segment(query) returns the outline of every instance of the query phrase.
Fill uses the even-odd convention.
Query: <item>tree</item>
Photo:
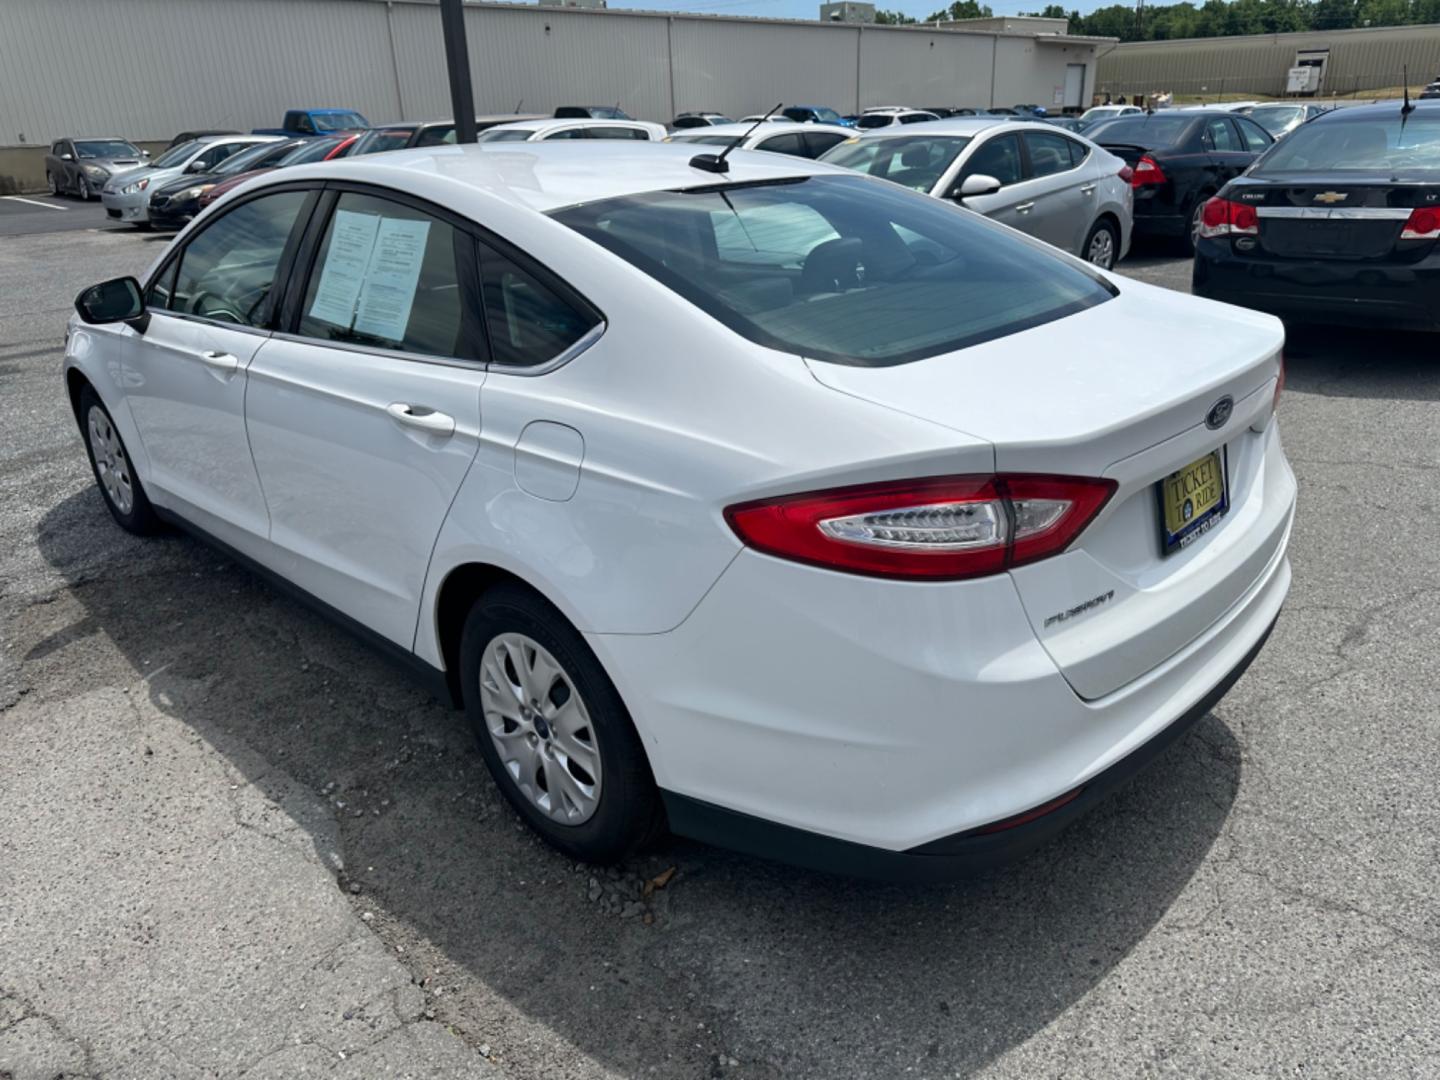
[[[882,25],[908,25],[917,23],[916,19],[901,12],[880,9],[875,12],[875,23]]]
[[[981,4],[974,0],[954,0],[948,8],[933,13],[927,17],[926,22],[940,22],[976,18],[987,18],[993,15],[992,9],[987,5]]]

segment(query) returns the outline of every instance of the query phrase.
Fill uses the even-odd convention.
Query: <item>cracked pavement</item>
[[[621,1077],[1428,1077],[1440,1075],[1437,753],[1440,749],[1440,571],[1428,540],[1437,512],[1427,478],[1440,464],[1440,375],[1433,338],[1315,330],[1292,337],[1282,431],[1301,482],[1291,598],[1265,652],[1213,714],[1129,787],[1029,861],[967,885],[918,889],[827,878],[677,841],[608,874],[573,865],[532,840],[494,791],[464,724],[385,661],[215,553],[179,536],[140,541],[119,532],[100,504],[58,382],[60,339],[72,294],[93,280],[142,269],[164,241],[110,229],[0,240],[0,735],[0,1077],[504,1076],[528,1079]],[[1184,289],[1188,262],[1143,253],[1124,272]],[[1164,343],[1136,341],[1161,363]]]

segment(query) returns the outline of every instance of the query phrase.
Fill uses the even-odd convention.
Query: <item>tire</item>
[[[77,186],[76,190],[77,196],[82,202],[88,202],[91,198],[91,191],[88,180],[82,173],[77,178]]]
[[[546,842],[572,858],[607,865],[626,857],[664,833],[664,814],[645,752],[620,695],[583,638],[554,606],[523,585],[505,583],[486,590],[474,604],[463,627],[460,662],[465,707],[490,774],[511,806]],[[540,710],[528,708],[539,700]]]
[[[1200,219],[1205,204],[1213,195],[1212,191],[1199,194],[1190,211],[1189,218],[1189,227],[1180,240],[1181,253],[1186,256],[1194,256],[1196,249],[1196,242],[1198,234]]]
[[[54,173],[47,170],[47,180],[48,192],[51,197],[56,197],[59,193],[59,186]]]
[[[82,390],[80,397],[80,426],[97,484],[108,509],[118,524],[127,531],[136,535],[150,535],[162,530],[163,526],[148,499],[128,453],[109,413],[92,388],[87,385]]]
[[[1106,270],[1113,269],[1119,257],[1119,234],[1114,224],[1107,219],[1101,219],[1096,221],[1087,235],[1080,255],[1085,261]]]

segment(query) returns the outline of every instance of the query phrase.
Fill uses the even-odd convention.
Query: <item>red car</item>
[[[252,170],[227,179],[200,196],[199,205],[202,210],[231,190],[256,176],[275,168],[283,168],[291,165],[330,160],[348,156],[361,132],[357,132],[337,137],[312,139],[272,165],[265,168]]]

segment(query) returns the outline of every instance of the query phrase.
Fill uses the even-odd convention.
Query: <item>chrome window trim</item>
[[[267,339],[275,336],[271,331],[243,324],[228,322],[168,309],[147,309],[147,313],[153,317],[171,318],[215,328],[245,333]]]
[[[1255,208],[1259,218],[1318,220],[1408,220],[1412,211],[1408,208],[1379,208],[1373,207],[1351,208],[1299,207],[1260,206]]]
[[[378,347],[342,341],[325,340],[304,335],[277,331],[267,336],[277,341],[284,341],[349,353],[357,353],[387,359],[395,359],[480,372],[487,371],[487,365],[481,361]]]
[[[598,342],[608,328],[608,322],[602,319],[571,345],[551,359],[536,365],[512,365],[494,362],[487,365],[486,370],[499,374],[523,376],[538,376],[547,374],[569,363]]]

